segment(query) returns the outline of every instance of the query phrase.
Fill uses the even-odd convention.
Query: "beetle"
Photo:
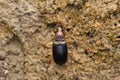
[[[62,64],[66,63],[68,55],[68,51],[67,44],[65,41],[64,35],[62,31],[62,28],[60,27],[58,27],[58,30],[55,36],[55,39],[53,43],[52,49],[54,62],[59,65],[64,65]]]

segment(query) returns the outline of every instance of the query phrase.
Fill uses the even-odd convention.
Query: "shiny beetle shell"
[[[65,43],[61,44],[63,43],[59,43],[57,44],[53,43],[53,48],[52,48],[53,50],[53,54],[54,62],[57,64],[61,65],[65,63],[66,63],[67,59],[67,55],[68,51],[67,48],[67,44]]]

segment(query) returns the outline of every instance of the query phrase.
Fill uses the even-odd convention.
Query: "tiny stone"
[[[76,77],[75,80],[80,80],[80,78],[78,77]]]
[[[1,77],[5,76],[3,68],[0,67],[0,77]],[[1,80],[1,79],[0,78],[0,80]]]
[[[5,77],[0,77],[0,80],[6,80]]]
[[[4,51],[0,51],[0,60],[4,60],[6,56],[6,52]]]

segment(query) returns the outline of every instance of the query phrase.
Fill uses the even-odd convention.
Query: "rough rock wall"
[[[0,0],[0,80],[115,80],[119,80],[120,72],[120,0]],[[52,56],[51,47],[54,37],[55,28],[58,23],[63,26],[66,40],[69,50],[68,56],[68,60],[66,64],[62,66],[59,66],[54,63]]]

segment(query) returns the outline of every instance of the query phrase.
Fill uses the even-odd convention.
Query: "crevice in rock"
[[[119,38],[120,38],[120,34],[119,36],[116,37]]]

